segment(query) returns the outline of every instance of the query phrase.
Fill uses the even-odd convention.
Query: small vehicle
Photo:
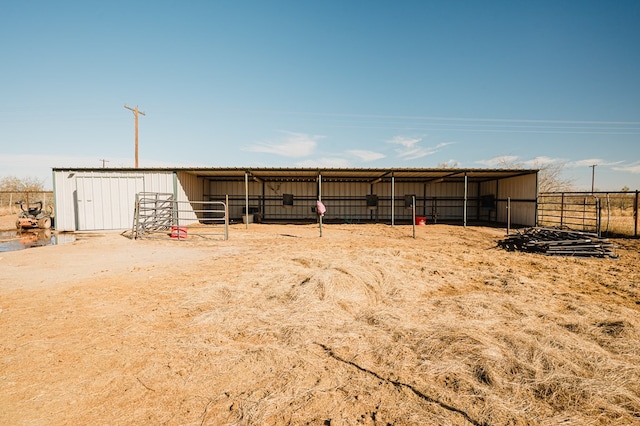
[[[47,229],[51,228],[52,220],[51,215],[43,211],[43,203],[40,201],[33,203],[27,203],[23,201],[20,201],[15,203],[19,204],[22,211],[19,215],[15,225],[19,229],[30,229],[34,228]]]

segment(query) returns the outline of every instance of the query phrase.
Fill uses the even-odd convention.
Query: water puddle
[[[24,230],[6,231],[0,231],[0,252],[16,251],[29,248],[69,243],[75,241],[75,235],[68,233],[60,233],[52,232],[51,229],[32,229]]]

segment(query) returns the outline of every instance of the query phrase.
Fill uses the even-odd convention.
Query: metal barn
[[[326,207],[324,223],[377,223],[400,224],[411,223],[414,199],[416,215],[426,218],[427,223],[456,223],[460,224],[489,223],[531,226],[536,225],[537,193],[537,169],[451,169],[407,168],[391,169],[337,168],[323,169],[301,168],[126,168],[54,168],[55,228],[59,231],[121,230],[132,228],[137,193],[171,193],[174,199],[184,203],[228,202],[228,217],[231,222],[300,223],[316,222],[315,202],[320,199]]]

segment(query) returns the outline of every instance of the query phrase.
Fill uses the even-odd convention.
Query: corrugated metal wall
[[[322,201],[327,210],[324,217],[328,220],[334,219],[343,220],[349,222],[355,222],[368,219],[373,211],[367,208],[365,195],[369,193],[370,184],[358,182],[322,182],[321,188],[322,194]]]
[[[203,184],[203,180],[192,174],[183,172],[177,172],[177,201],[187,201],[191,200],[200,201],[204,201],[203,195],[204,191]],[[173,193],[173,186],[171,190],[163,191]]]
[[[203,180],[192,174],[183,172],[179,172],[175,174],[176,193],[176,197],[178,204],[179,215],[182,224],[186,224],[198,222],[198,216],[202,216],[202,210],[209,208],[201,202],[205,201],[203,197]],[[186,222],[182,222],[183,218]]]
[[[76,177],[76,209],[77,217],[76,225],[78,230],[91,230],[122,229],[131,227],[135,205],[135,194],[144,190],[144,178],[141,176],[94,176],[85,175]]]
[[[173,172],[145,173],[109,171],[86,171],[76,172],[72,170],[56,170],[53,174],[55,197],[55,229],[59,231],[76,231],[126,229],[132,227],[135,204],[135,194],[139,192],[166,192],[173,193]]]
[[[507,206],[507,199],[511,198],[511,223],[532,226],[536,224],[537,202],[537,175],[525,175],[506,179],[500,180],[498,186],[497,220],[500,222],[507,222],[508,213]]]
[[[76,172],[68,171],[55,171],[53,174],[54,204],[55,208],[54,216],[54,228],[59,231],[76,231],[75,211],[76,213],[75,192],[76,190],[74,177]]]

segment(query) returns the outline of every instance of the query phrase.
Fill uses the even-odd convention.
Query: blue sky
[[[134,163],[134,118],[124,105],[140,107],[139,149],[140,167],[435,167],[449,163],[466,168],[499,167],[505,163],[533,167],[551,162],[559,164],[578,190],[590,190],[593,163],[597,190],[640,189],[640,1],[330,1],[23,1],[5,2],[0,8],[0,176],[37,177],[51,187],[51,167],[103,167],[132,167]]]

